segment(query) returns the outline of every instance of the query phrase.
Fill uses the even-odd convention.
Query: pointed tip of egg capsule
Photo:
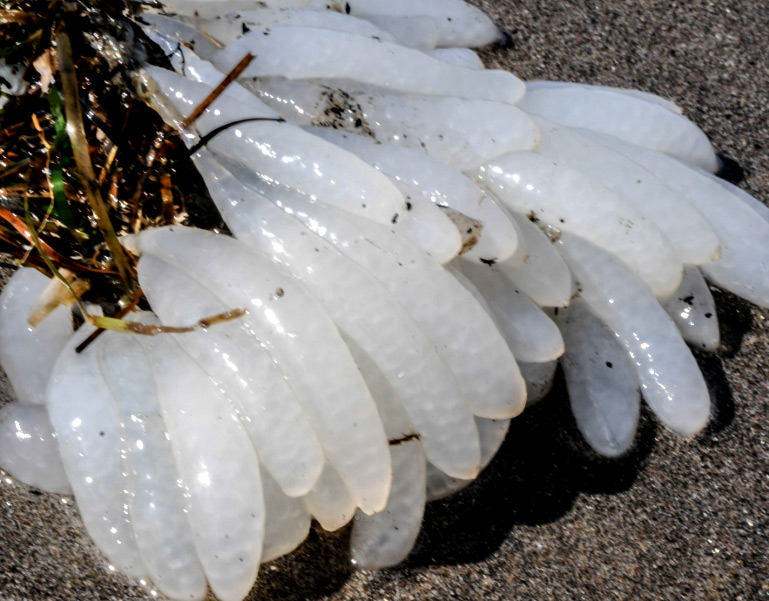
[[[688,412],[679,412],[678,415],[664,419],[660,418],[664,425],[680,437],[687,439],[693,438],[704,431],[711,419],[710,403],[708,398],[707,407],[701,404]]]
[[[717,177],[726,181],[733,185],[737,185],[745,180],[746,176],[744,168],[735,160],[725,155],[718,153],[716,156],[718,167],[714,173]]]
[[[503,50],[514,49],[514,39],[512,35],[500,26],[496,26],[496,38],[491,43],[495,45],[498,49]]]

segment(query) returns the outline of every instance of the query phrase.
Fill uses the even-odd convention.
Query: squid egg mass
[[[647,579],[654,566],[676,589],[731,568],[705,561],[716,554],[738,557],[737,531],[756,549],[765,541],[753,526],[769,500],[756,475],[769,464],[759,418],[766,405],[769,226],[764,205],[769,168],[758,149],[767,133],[753,101],[738,99],[729,89],[766,100],[767,73],[735,68],[759,54],[748,41],[763,21],[694,4],[671,14],[652,4],[574,8],[481,2],[491,19],[462,2],[226,2],[174,0],[164,15],[148,9],[137,17],[136,36],[151,39],[168,59],[135,65],[153,106],[191,149],[190,158],[227,228],[224,234],[182,216],[120,233],[144,297],[127,321],[167,329],[153,336],[106,331],[78,353],[92,326],[72,330],[71,310],[60,307],[32,330],[25,319],[52,283],[41,272],[23,267],[6,284],[0,310],[0,357],[15,395],[0,411],[0,465],[9,475],[0,488],[8,512],[0,589],[9,598],[57,598],[66,582],[68,598],[170,599],[397,598],[589,596],[596,586],[629,596],[638,570],[655,590],[665,578]],[[185,121],[247,52],[256,58],[191,124]],[[758,582],[758,567],[742,561],[720,595],[737,598]],[[723,155],[738,159],[748,177],[735,188],[713,174],[727,175]],[[34,496],[22,482],[57,494]],[[581,556],[599,569],[582,572]],[[672,559],[659,567],[654,552]]]

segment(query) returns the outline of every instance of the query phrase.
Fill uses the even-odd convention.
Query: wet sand
[[[378,573],[354,572],[346,555],[348,529],[330,535],[314,530],[297,553],[264,567],[250,599],[257,600],[538,600],[753,600],[769,597],[769,313],[727,294],[717,293],[723,343],[715,355],[697,355],[713,393],[713,421],[707,432],[691,441],[677,439],[646,415],[633,452],[621,460],[605,461],[592,456],[579,441],[560,382],[549,397],[514,421],[508,440],[491,466],[471,488],[444,502],[430,504],[416,549],[405,565]],[[484,52],[488,65],[505,67],[529,79],[561,79],[637,88],[665,95],[675,101],[707,132],[720,152],[738,161],[744,172],[743,187],[765,202],[769,201],[769,64],[766,41],[769,15],[764,2],[669,2],[644,0],[634,3],[616,1],[596,3],[514,1],[481,2],[511,36],[511,46]],[[5,477],[0,482],[0,600],[143,601],[154,598],[150,592],[109,571],[84,532],[71,500],[37,493]]]

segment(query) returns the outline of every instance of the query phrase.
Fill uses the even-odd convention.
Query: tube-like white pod
[[[585,133],[598,141],[627,156],[664,181],[670,187],[684,196],[705,215],[720,239],[722,252],[720,260],[702,266],[702,272],[708,280],[762,307],[769,307],[769,223],[744,201],[714,179],[668,156],[629,144],[611,137]]]
[[[393,388],[371,358],[352,341],[347,342],[376,403],[389,441],[393,467],[393,485],[387,505],[383,511],[372,516],[356,515],[351,537],[351,552],[353,564],[362,569],[377,569],[391,566],[403,560],[411,551],[420,530],[425,504],[425,470],[426,460],[420,435],[416,432]],[[455,444],[474,454],[476,449],[467,440],[457,439]],[[474,436],[476,442],[478,437],[476,432]]]
[[[407,17],[426,16],[435,21],[439,33],[438,44],[442,46],[477,47],[493,43],[501,39],[501,32],[486,14],[462,0],[421,0],[417,2],[406,0],[352,0],[347,3],[351,14],[364,17],[375,16]]]
[[[516,359],[529,362],[543,362],[552,361],[563,355],[564,345],[560,332],[553,321],[530,299],[522,292],[500,271],[493,266],[480,265],[460,260],[455,264],[470,280],[484,297],[500,329]]]
[[[704,216],[684,197],[675,192],[648,171],[627,157],[591,140],[572,129],[540,119],[535,119],[542,135],[542,140],[535,152],[574,169],[596,181],[634,206],[636,210],[656,225],[674,246],[681,261],[688,264],[697,265],[717,260],[720,256],[720,244],[717,236]]]
[[[534,153],[516,152],[498,158],[472,173],[472,177],[511,209],[563,231],[578,235],[618,257],[643,279],[658,297],[668,296],[679,286],[683,267],[671,243],[655,225],[641,215],[634,207],[593,180],[576,171]]]
[[[661,301],[662,306],[673,320],[684,339],[695,348],[713,351],[718,347],[720,340],[718,321],[714,299],[698,267],[685,266],[681,285],[673,295]]]
[[[255,9],[253,10],[239,11],[204,19],[198,19],[196,25],[199,30],[215,39],[224,46],[231,44],[244,34],[253,29],[268,31],[281,26],[295,26],[325,29],[380,39],[389,42],[401,42],[393,36],[367,20],[330,11],[319,11],[295,9]]]
[[[263,493],[265,505],[265,529],[262,556],[262,563],[271,561],[294,550],[307,536],[309,532],[312,518],[306,509],[302,498],[288,497],[284,494],[279,486],[268,473],[262,472]]]
[[[563,87],[554,88],[532,86],[519,105],[526,111],[570,127],[590,129],[612,135],[634,144],[674,156],[712,172],[717,170],[719,164],[715,152],[706,135],[690,120],[658,104],[607,88]]]
[[[28,405],[12,402],[0,408],[0,466],[14,477],[28,485],[54,494],[72,494],[72,489],[70,485],[59,453],[58,442],[45,407],[38,405]]]
[[[367,512],[376,512],[384,506],[390,486],[390,465],[385,436],[372,399],[333,322],[314,298],[288,272],[277,269],[267,257],[249,251],[244,244],[226,236],[189,228],[169,227],[143,231],[136,239],[139,252],[157,256],[193,277],[230,306],[246,308],[250,313],[242,318],[268,350],[286,375],[311,422],[329,461],[338,472],[361,508]]]
[[[527,363],[519,360],[519,367],[527,385],[527,407],[533,405],[542,399],[551,391],[558,362],[554,361],[536,363]]]
[[[655,94],[635,89],[596,85],[582,83],[540,80],[526,81],[527,90],[535,91],[542,89],[561,89],[574,87],[589,90],[601,90],[614,92],[629,95],[660,106],[678,115],[683,115],[683,109],[672,101]]]
[[[206,146],[242,163],[247,169],[260,176],[292,186],[309,194],[321,194],[339,207],[382,223],[391,223],[398,213],[405,211],[405,203],[399,191],[382,175],[354,156],[290,124],[271,121],[249,121],[229,128],[214,136]],[[172,72],[154,67],[146,67],[149,73],[157,83],[166,98],[182,116],[188,115],[213,89],[207,85],[188,80]],[[274,114],[255,98],[253,103],[245,104],[223,95],[195,122],[202,135],[241,119],[270,117]]]
[[[146,21],[161,35],[182,44],[188,48],[194,48],[197,55],[209,61],[223,46],[213,42],[211,38],[205,35],[189,24],[162,14],[144,12],[141,17],[142,21]],[[171,53],[174,49],[166,51]],[[144,30],[149,32],[149,28]]]
[[[509,104],[485,100],[410,94],[404,95],[345,80],[295,81],[272,77],[241,81],[263,101],[289,121],[302,125],[320,126],[369,136],[379,142],[411,149],[428,155],[458,170],[470,169],[507,152],[533,149],[539,141],[539,132],[531,117],[516,107]]]
[[[390,498],[384,510],[372,516],[361,516],[354,524],[351,539],[351,554],[354,565],[361,569],[380,569],[393,566],[404,560],[411,551],[419,533],[423,516],[426,499],[426,487],[425,480],[426,466],[424,452],[419,445],[406,443],[391,449],[393,468],[393,486]]]
[[[399,44],[428,53],[435,48],[439,41],[439,33],[438,28],[434,20],[428,17],[421,16],[405,17],[379,16],[366,16],[367,20],[389,34]]]
[[[167,35],[146,27],[145,32],[166,54],[176,73],[191,81],[205,84],[210,87],[216,87],[226,77],[213,64],[203,58],[197,53],[192,51],[171,34]],[[273,117],[278,117],[277,113],[256,99],[252,93],[236,82],[231,82],[223,93],[227,97],[248,105],[255,110],[254,116]]]
[[[407,238],[422,249],[439,264],[446,264],[459,255],[463,248],[464,240],[454,222],[444,211],[422,196],[419,190],[406,183],[398,181],[391,177],[391,180],[402,193],[406,201],[407,211],[397,220],[392,229],[399,234]]]
[[[311,488],[321,472],[325,457],[317,437],[284,373],[242,320],[220,324],[203,332],[191,332],[176,336],[178,342],[206,373],[223,389],[249,435],[259,456],[261,464],[270,472],[286,494],[293,496],[303,495]],[[193,279],[158,258],[148,255],[141,258],[138,271],[140,284],[153,309],[166,325],[187,326],[234,308],[222,301]]]
[[[454,66],[418,51],[388,42],[374,40],[360,35],[308,27],[286,26],[273,29],[266,36],[264,30],[253,30],[219,52],[212,61],[221,71],[228,72],[248,53],[260,57],[246,68],[241,78],[280,76],[296,80],[345,79],[373,85],[397,92],[490,100],[513,104],[519,101],[524,93],[524,83],[512,74],[497,70],[475,70]]]
[[[315,295],[347,338],[352,339],[372,357],[394,387],[423,440],[429,456],[434,463],[449,473],[459,476],[476,474],[480,456],[472,416],[466,400],[451,373],[419,326],[395,300],[387,288],[362,267],[342,254],[333,245],[309,232],[303,225],[266,199],[244,186],[218,164],[202,157],[198,161],[210,191],[222,214],[239,240],[283,265]],[[466,445],[458,445],[456,440],[468,440]]]
[[[491,317],[454,278],[408,241],[379,225],[330,208],[287,190],[265,185],[241,171],[236,175],[335,246],[343,253],[364,267],[385,285],[393,296],[420,326],[442,359],[452,371],[474,414],[492,417],[512,417],[521,410],[525,401],[525,387],[514,359]]]
[[[562,307],[568,305],[573,292],[573,281],[570,270],[553,246],[551,240],[538,226],[521,214],[511,212],[511,217],[516,221],[522,244],[520,244],[514,255],[507,260],[495,264],[496,268],[509,278],[538,305],[545,307]]]
[[[122,444],[127,474],[128,506],[135,540],[153,583],[166,595],[174,599],[203,599],[207,590],[206,578],[196,552],[192,530],[188,521],[183,491],[178,484],[180,476],[175,464],[172,448],[158,402],[156,387],[148,357],[135,335],[107,332],[102,335],[101,344],[91,352],[98,353],[98,367],[118,407],[122,424]],[[145,323],[156,322],[151,314],[141,313],[131,317]]]
[[[645,400],[664,424],[680,435],[689,436],[697,433],[708,423],[710,408],[710,400],[707,388],[696,362],[672,321],[645,285],[617,259],[575,236],[565,234],[561,237],[559,248],[574,274],[582,297],[601,320],[615,332],[629,354]]]
[[[703,171],[702,173],[707,175],[707,177],[719,184],[726,190],[739,198],[760,215],[769,223],[769,206],[768,206],[745,191],[734,185],[716,176]]]
[[[485,69],[483,62],[476,52],[467,48],[438,48],[429,53],[433,57],[458,66],[471,69]]]
[[[60,306],[35,327],[28,323],[29,312],[52,280],[31,268],[23,268],[16,271],[5,285],[0,296],[0,362],[11,384],[18,402],[25,404],[45,404],[44,395],[49,376],[58,355],[72,335],[72,321],[69,308]]]
[[[502,261],[513,255],[517,248],[518,234],[515,224],[499,204],[464,175],[437,160],[422,153],[399,146],[380,144],[369,138],[332,129],[312,128],[311,132],[351,152],[385,174],[417,189],[424,197],[440,207],[451,209],[480,223],[482,228],[471,247],[461,253],[464,258],[479,261]]]
[[[255,450],[236,413],[216,385],[172,338],[161,335],[142,339],[154,376],[160,408],[170,439],[186,506],[186,514],[193,532],[197,554],[212,590],[223,601],[242,601],[254,584],[260,562],[265,519],[259,465]]]
[[[255,8],[254,0],[166,0],[163,5],[163,9],[170,13],[180,13],[186,15],[193,15],[207,18],[233,12],[251,10]],[[273,9],[295,9],[310,8],[314,0],[259,0],[258,6]]]
[[[46,399],[51,422],[57,434],[62,461],[74,494],[84,524],[91,537],[117,570],[137,579],[148,578],[148,574],[135,541],[128,509],[126,467],[122,457],[122,437],[121,418],[118,408],[100,371],[97,360],[98,346],[104,341],[98,339],[82,353],[75,353],[75,347],[92,332],[93,328],[84,325],[62,350],[52,370],[46,393]]]
[[[476,424],[478,428],[482,446],[482,467],[485,468],[498,451],[505,439],[510,425],[510,420],[489,420],[481,418],[476,418]],[[427,500],[430,501],[444,498],[461,490],[472,484],[473,480],[464,480],[452,478],[428,463],[426,474]]]
[[[617,339],[616,334],[599,319],[582,299],[576,298],[568,308],[559,311],[558,320],[566,345],[566,351],[561,360],[568,390],[571,407],[579,429],[587,442],[599,454],[610,457],[620,456],[631,447],[639,419],[640,397],[634,374],[628,359],[627,351]]]
[[[320,524],[326,531],[335,531],[347,524],[354,516],[356,508],[355,500],[335,469],[327,463],[319,478],[311,490],[302,499],[307,510]]]

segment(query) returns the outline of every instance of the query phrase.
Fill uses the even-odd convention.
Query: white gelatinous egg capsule
[[[279,486],[268,473],[262,471],[262,485],[265,507],[265,528],[261,562],[266,563],[292,551],[304,541],[309,532],[311,524],[311,518],[301,497],[289,497],[284,494]]]
[[[464,236],[460,234],[457,226],[447,212],[443,211],[427,199],[423,197],[419,190],[406,183],[398,181],[391,177],[393,184],[401,191],[407,204],[407,210],[392,226],[393,231],[408,239],[421,248],[436,262],[440,264],[446,264],[458,256],[466,244]]]
[[[278,76],[296,80],[343,79],[369,84],[397,92],[489,100],[512,104],[518,102],[524,94],[524,83],[512,74],[496,70],[475,70],[454,66],[423,53],[394,43],[375,40],[359,35],[310,27],[284,26],[268,31],[255,29],[220,51],[213,59],[214,65],[224,72],[228,72],[248,53],[261,57],[246,68],[241,77],[246,78]]]
[[[145,32],[158,43],[157,34],[174,40],[180,47],[194,48],[196,54],[208,60],[212,57],[221,49],[221,45],[215,43],[209,36],[205,35],[189,24],[162,14],[146,13],[142,15],[142,19],[150,24],[153,28],[145,28]],[[174,48],[165,50],[170,54]],[[165,44],[160,44],[162,48]]]
[[[768,222],[769,222],[769,207],[743,190],[731,183],[717,177],[709,173],[702,171],[706,176],[720,185],[729,192],[742,200]]]
[[[683,115],[683,109],[672,101],[655,94],[634,89],[595,85],[582,83],[540,80],[530,80],[526,82],[527,89],[535,90],[542,89],[551,89],[580,88],[588,90],[601,90],[614,92],[629,95],[635,98],[659,105],[676,114]]]
[[[554,376],[558,361],[554,360],[541,363],[527,363],[523,361],[517,361],[521,374],[525,381],[526,387],[526,402],[527,406],[540,400],[548,393],[552,385]],[[485,297],[478,288],[454,263],[445,267],[452,274],[459,283],[470,292],[479,304],[485,309],[488,314],[493,315],[494,311]],[[509,336],[506,340],[510,346]],[[484,444],[482,440],[482,454]],[[477,418],[475,423],[479,423]]]
[[[629,363],[627,353],[613,331],[594,315],[585,301],[576,297],[569,307],[559,312],[558,320],[566,345],[566,351],[561,361],[568,390],[572,410],[578,426],[585,439],[595,451],[604,456],[615,457],[625,452],[631,447],[639,419],[640,405],[640,395],[633,371]]]
[[[412,549],[420,530],[426,499],[426,466],[424,452],[420,446],[407,441],[392,449],[393,477],[393,487],[387,506],[380,512],[372,516],[361,515],[359,520],[355,522],[350,540],[352,560],[359,569],[380,569],[395,565],[406,559]]]
[[[484,65],[481,59],[476,52],[467,48],[437,48],[429,53],[433,57],[458,66],[470,69],[484,69]]]
[[[672,321],[656,300],[649,289],[625,266],[617,259],[575,236],[563,234],[558,246],[574,274],[580,295],[601,320],[615,332],[629,354],[644,398],[654,412],[666,426],[683,436],[690,436],[703,429],[709,419],[710,400],[707,388],[696,362]]]
[[[504,273],[491,266],[481,265],[460,260],[454,264],[472,282],[484,298],[499,328],[515,357],[519,360],[529,362],[546,362],[555,360],[563,354],[564,346],[560,332],[551,319],[507,278]]]
[[[588,129],[612,135],[634,144],[674,156],[713,173],[717,170],[719,163],[714,150],[706,135],[688,119],[657,103],[608,88],[596,86],[590,88],[573,86],[551,87],[533,85],[527,86],[527,93],[519,105],[525,110],[554,122],[571,127]]]
[[[325,29],[359,35],[395,43],[395,38],[369,21],[330,11],[312,11],[296,9],[256,9],[254,10],[239,11],[204,19],[197,19],[196,28],[218,41],[221,45],[226,46],[234,42],[246,32],[257,29],[270,32],[274,28],[282,26],[295,26]]]
[[[492,420],[481,418],[475,418],[482,446],[482,467],[485,468],[498,451],[505,439],[510,425],[510,420]],[[428,463],[426,475],[427,499],[432,500],[440,499],[455,493],[469,486],[474,481],[452,478]]]
[[[515,220],[522,243],[513,256],[508,259],[495,264],[498,270],[508,277],[537,304],[544,307],[565,307],[570,301],[573,290],[573,280],[569,268],[554,248],[551,240],[538,226],[521,214],[510,212],[510,217]]]
[[[226,236],[189,228],[168,227],[141,232],[136,241],[139,252],[160,258],[193,277],[233,308],[245,308],[249,313],[242,318],[268,350],[284,372],[302,404],[330,462],[339,473],[360,507],[367,512],[376,512],[385,504],[390,484],[390,467],[386,441],[373,401],[336,328],[328,315],[311,295],[287,272],[277,269],[268,258],[250,252],[244,244]]]
[[[33,268],[23,268],[16,271],[3,288],[0,298],[0,362],[7,375],[18,401],[23,404],[45,404],[44,392],[57,355],[72,336],[72,320],[69,308],[60,306],[35,327],[29,324],[28,317],[37,300],[52,281]]]
[[[661,304],[678,328],[683,338],[691,345],[699,349],[715,351],[720,341],[720,335],[714,299],[700,271],[696,266],[684,266],[684,272],[681,284],[676,292],[666,299],[661,300]]]
[[[337,471],[330,465],[326,464],[320,476],[312,488],[302,499],[307,510],[321,525],[326,531],[334,531],[346,525],[354,516],[356,508],[356,501],[340,477]]]
[[[543,399],[550,391],[552,387],[556,370],[558,365],[558,361],[549,361],[551,362],[533,363],[519,362],[519,366],[527,386],[527,407]]]
[[[352,0],[345,3],[349,8],[350,14],[367,18],[371,16],[384,16],[401,17],[424,16],[430,17],[435,23],[439,33],[438,45],[443,46],[474,47],[490,44],[501,39],[501,33],[491,19],[478,9],[460,0],[420,0],[420,2],[411,2],[407,0]]]
[[[429,17],[421,16],[405,16],[370,15],[365,18],[380,29],[389,33],[398,44],[425,52],[429,52],[435,49],[439,41],[440,34],[435,21]]]
[[[182,39],[166,34],[154,29],[146,28],[146,33],[166,54],[176,73],[191,81],[202,83],[212,87],[217,85],[226,77],[213,64],[185,46]],[[229,98],[248,104],[254,109],[254,116],[273,117],[278,117],[278,114],[262,103],[258,102],[252,93],[236,82],[231,82],[223,94]],[[189,136],[184,139],[189,142]]]
[[[0,466],[14,477],[29,485],[45,491],[60,494],[71,494],[72,490],[63,466],[59,452],[57,438],[54,433],[46,407],[38,405],[26,405],[12,401],[0,409]]]
[[[426,499],[426,485],[425,480],[426,458],[420,434],[415,429],[390,383],[367,354],[352,341],[347,340],[352,354],[360,369],[376,403],[389,441],[393,467],[393,484],[387,504],[383,511],[371,516],[365,516],[359,512],[354,522],[350,544],[353,564],[362,569],[376,569],[391,566],[405,559],[416,541],[421,525]],[[457,445],[474,454],[476,449],[467,447],[465,441],[457,440]]]

